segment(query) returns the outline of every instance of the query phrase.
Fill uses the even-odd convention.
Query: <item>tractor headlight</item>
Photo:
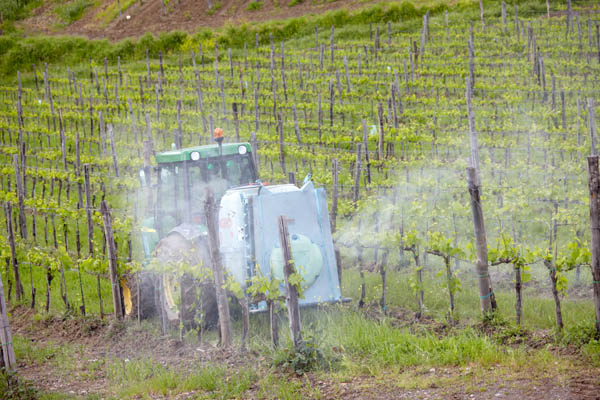
[[[238,153],[241,155],[245,155],[247,152],[247,147],[243,145],[240,145],[238,148]]]
[[[190,157],[192,161],[198,161],[200,158],[200,153],[197,151],[193,151],[195,152],[191,152]]]

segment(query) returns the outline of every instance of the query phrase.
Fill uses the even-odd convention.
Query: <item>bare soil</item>
[[[146,357],[165,366],[188,368],[204,363],[223,365],[234,375],[237,368],[249,368],[267,371],[270,367],[260,355],[253,353],[242,353],[236,350],[225,351],[210,344],[191,345],[169,337],[162,337],[141,328],[133,321],[120,325],[110,325],[106,320],[52,317],[45,319],[35,319],[32,311],[25,307],[18,307],[11,311],[11,324],[13,332],[39,346],[50,344],[76,350],[68,355],[73,373],[67,373],[51,360],[41,363],[20,361],[19,375],[40,391],[60,394],[84,396],[92,394],[111,395],[110,383],[102,372],[90,373],[85,364],[101,360],[115,359],[125,361]],[[519,399],[574,399],[600,399],[600,369],[587,366],[572,353],[564,356],[572,358],[574,367],[558,376],[548,376],[533,370],[531,376],[516,375],[507,371],[497,372],[493,367],[483,368],[477,366],[432,368],[421,367],[393,373],[361,374],[340,379],[330,375],[316,373],[302,379],[282,372],[284,378],[304,382],[307,378],[314,389],[318,389],[323,399],[488,399],[492,398]],[[390,311],[387,316],[398,325],[416,327],[415,314],[398,309]],[[423,325],[441,335],[446,330],[433,321],[424,320]],[[411,388],[410,377],[416,377],[429,383],[419,388]],[[375,319],[383,317],[373,307],[366,313]],[[246,393],[247,398],[258,398],[257,390],[253,389]],[[537,348],[533,339],[524,343]],[[408,376],[408,381],[400,379],[404,375]]]
[[[263,0],[261,9],[254,11],[248,9],[249,0],[211,0],[216,11],[210,12],[207,0],[169,0],[169,11],[165,14],[162,0],[143,0],[140,5],[137,1],[119,17],[104,26],[97,16],[110,5],[115,4],[115,0],[98,0],[99,6],[87,10],[81,19],[64,28],[57,28],[58,16],[52,11],[58,2],[46,0],[44,5],[34,11],[32,16],[21,23],[22,28],[29,34],[58,34],[81,35],[92,39],[105,38],[114,41],[126,38],[142,36],[147,33],[156,33],[174,30],[193,32],[201,28],[218,28],[228,24],[233,25],[244,23],[253,23],[297,17],[310,14],[319,14],[324,12],[343,8],[349,11],[376,2],[372,0],[349,0],[323,1],[305,0],[291,7],[288,4],[293,0]],[[254,37],[247,40],[252,41]]]

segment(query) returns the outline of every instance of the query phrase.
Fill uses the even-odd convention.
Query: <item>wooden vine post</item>
[[[592,264],[593,285],[594,307],[596,319],[595,328],[596,332],[600,334],[600,187],[599,158],[596,154],[588,157],[589,186],[590,196],[590,214],[591,236]]]
[[[285,146],[284,142],[283,123],[281,113],[278,113],[277,116],[278,122],[279,144],[279,159],[282,172],[284,176],[287,175],[285,161]]]
[[[477,182],[477,173],[474,167],[467,167],[467,176],[468,188],[471,199],[471,207],[473,215],[473,221],[476,241],[477,257],[476,269],[478,277],[480,300],[480,305],[483,312],[488,313],[496,309],[496,303],[494,294],[492,289],[488,266],[487,245],[483,214],[480,196],[481,190],[480,186]]]
[[[119,170],[116,152],[115,148],[114,135],[113,128],[111,124],[108,124],[108,130],[110,142],[113,165],[116,178],[117,177],[119,177]]]
[[[271,338],[273,346],[276,349],[279,345],[279,332],[278,319],[279,307],[276,300],[268,300],[269,313],[269,317],[271,330]]]
[[[481,192],[481,183],[479,169],[479,154],[477,136],[475,129],[474,118],[471,101],[472,99],[472,87],[469,78],[466,79],[466,97],[471,149],[471,154],[470,167],[466,168],[468,188],[471,200],[471,204],[477,253],[477,258],[476,269],[478,277],[481,310],[485,314],[496,309],[496,303],[494,294],[492,289],[491,280],[489,273],[487,247],[487,242],[480,196]]]
[[[217,208],[212,191],[207,190],[205,203],[204,205],[206,216],[207,226],[209,241],[210,256],[214,281],[215,285],[219,320],[221,336],[221,345],[226,348],[231,347],[232,343],[232,327],[226,291],[224,287],[224,278],[220,252],[219,247],[219,238],[217,228]]]
[[[0,343],[1,347],[0,354],[0,367],[2,367],[8,371],[15,371],[17,367],[10,327],[8,317],[8,315],[5,298],[2,279],[0,279]]]
[[[283,269],[286,288],[286,302],[288,313],[290,331],[293,344],[296,349],[300,349],[302,344],[301,326],[299,304],[299,295],[297,285],[290,281],[290,277],[296,273],[292,254],[286,217],[282,215],[278,217],[278,230],[284,265]]]
[[[382,161],[384,158],[384,129],[383,110],[381,102],[379,103],[378,104],[378,120],[379,124],[378,135],[378,160]],[[366,147],[365,151],[368,152],[368,150]]]
[[[108,254],[109,270],[111,283],[114,312],[115,318],[119,320],[123,319],[123,309],[121,301],[121,297],[119,281],[117,269],[117,251],[114,239],[112,225],[112,219],[105,200],[101,201],[101,211],[104,225],[104,229]]]
[[[7,224],[7,230],[9,243],[11,254],[11,261],[15,282],[15,286],[16,300],[19,301],[23,298],[24,294],[24,289],[20,277],[19,267],[18,263],[13,222],[12,209],[12,205],[9,201],[5,206],[5,213]]]
[[[15,174],[15,178],[18,200],[18,211],[19,231],[22,239],[27,239],[26,215],[25,214],[24,199],[23,176],[19,164],[19,156],[15,154],[13,157],[14,168]]]
[[[354,181],[353,202],[356,208],[359,198],[360,179],[361,171],[361,143],[356,143],[356,155],[355,168]]]
[[[337,212],[338,204],[338,187],[339,183],[338,170],[339,170],[338,165],[338,160],[333,158],[332,163],[332,197],[330,217],[331,221],[330,220],[331,228],[331,232],[334,233],[336,229]]]
[[[154,197],[151,182],[151,158],[154,152],[153,148],[153,144],[151,140],[145,140],[143,143],[143,148],[144,168],[143,166],[144,174],[144,188],[146,200],[146,207],[145,212],[147,216],[153,215],[154,209]]]

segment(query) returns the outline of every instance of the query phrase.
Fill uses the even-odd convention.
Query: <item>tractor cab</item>
[[[150,257],[157,242],[174,228],[183,224],[196,225],[205,230],[205,219],[204,206],[207,190],[211,190],[217,203],[228,189],[255,183],[258,178],[252,155],[252,146],[248,143],[222,143],[217,139],[217,144],[178,149],[154,154],[157,164],[155,168],[156,184],[154,194],[154,216],[144,221],[142,231],[143,245],[146,257]]]

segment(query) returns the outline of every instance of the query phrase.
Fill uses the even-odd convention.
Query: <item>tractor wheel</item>
[[[216,299],[216,291],[212,282],[208,280],[200,281],[187,274],[179,278],[169,274],[162,275],[163,305],[163,309],[168,320],[181,322],[186,330],[198,328],[200,326],[204,329],[211,329],[217,326],[218,318],[218,313]]]
[[[160,277],[161,305],[168,320],[181,322],[186,330],[196,328],[201,325],[204,330],[216,326],[218,318],[216,299],[216,291],[212,282],[208,279],[199,280],[188,273],[179,276],[166,273]],[[181,263],[200,269],[204,266],[210,265],[208,247],[205,240],[197,239],[192,242],[176,232],[172,232],[157,244],[154,257],[160,262],[165,264],[172,263],[176,264]]]
[[[125,313],[129,318],[136,319],[138,315],[138,304],[139,308],[140,319],[147,319],[156,316],[157,312],[155,298],[157,294],[155,287],[155,278],[153,273],[145,272],[139,272],[136,274],[129,274],[121,281],[124,309]]]

